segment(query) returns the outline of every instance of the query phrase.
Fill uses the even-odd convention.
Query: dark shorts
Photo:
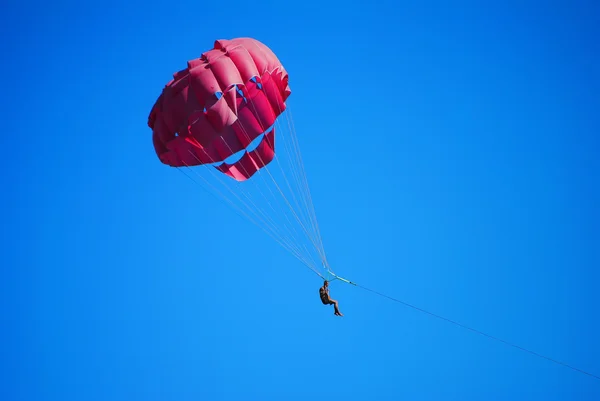
[[[333,304],[333,302],[327,297],[321,297],[321,300],[324,305]]]

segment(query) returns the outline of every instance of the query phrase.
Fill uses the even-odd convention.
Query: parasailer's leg
[[[338,305],[338,301],[331,299],[330,300],[330,304],[333,304],[334,306],[334,314],[338,316],[343,316],[339,310]]]

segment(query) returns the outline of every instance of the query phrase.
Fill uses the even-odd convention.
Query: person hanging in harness
[[[334,305],[334,314],[338,316],[342,316],[344,315],[340,313],[338,306],[338,301],[334,300],[329,297],[329,291],[328,282],[326,279],[323,286],[322,286],[319,291],[321,300],[324,305]]]

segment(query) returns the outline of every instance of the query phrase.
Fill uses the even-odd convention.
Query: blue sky
[[[320,280],[261,231],[155,157],[147,121],[149,110],[171,74],[212,46],[215,39],[249,36],[265,42],[279,57],[290,74],[290,104],[327,255],[336,272],[363,285],[600,376],[599,280],[600,250],[599,176],[600,89],[599,8],[596,2],[440,2],[126,2],[83,3],[59,1],[2,5],[3,136],[2,182],[5,217],[0,231],[2,242],[0,395],[3,400],[332,400],[600,400],[600,381],[519,351],[343,283],[332,283],[332,292],[346,317],[338,318],[317,299]]]

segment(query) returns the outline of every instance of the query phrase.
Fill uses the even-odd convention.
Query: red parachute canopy
[[[162,163],[175,167],[190,166],[212,163],[218,164],[215,168],[239,181],[246,180],[273,160],[275,151],[274,147],[275,131],[273,126],[277,117],[285,110],[285,101],[291,93],[288,83],[288,74],[274,53],[266,46],[257,40],[249,38],[238,38],[230,40],[216,40],[213,49],[202,54],[200,58],[188,61],[186,69],[173,74],[173,79],[165,87],[152,108],[148,120],[148,125],[153,131],[153,142],[156,153]],[[231,165],[223,161],[243,149],[243,156]],[[248,151],[247,146],[264,133],[256,149]]]

